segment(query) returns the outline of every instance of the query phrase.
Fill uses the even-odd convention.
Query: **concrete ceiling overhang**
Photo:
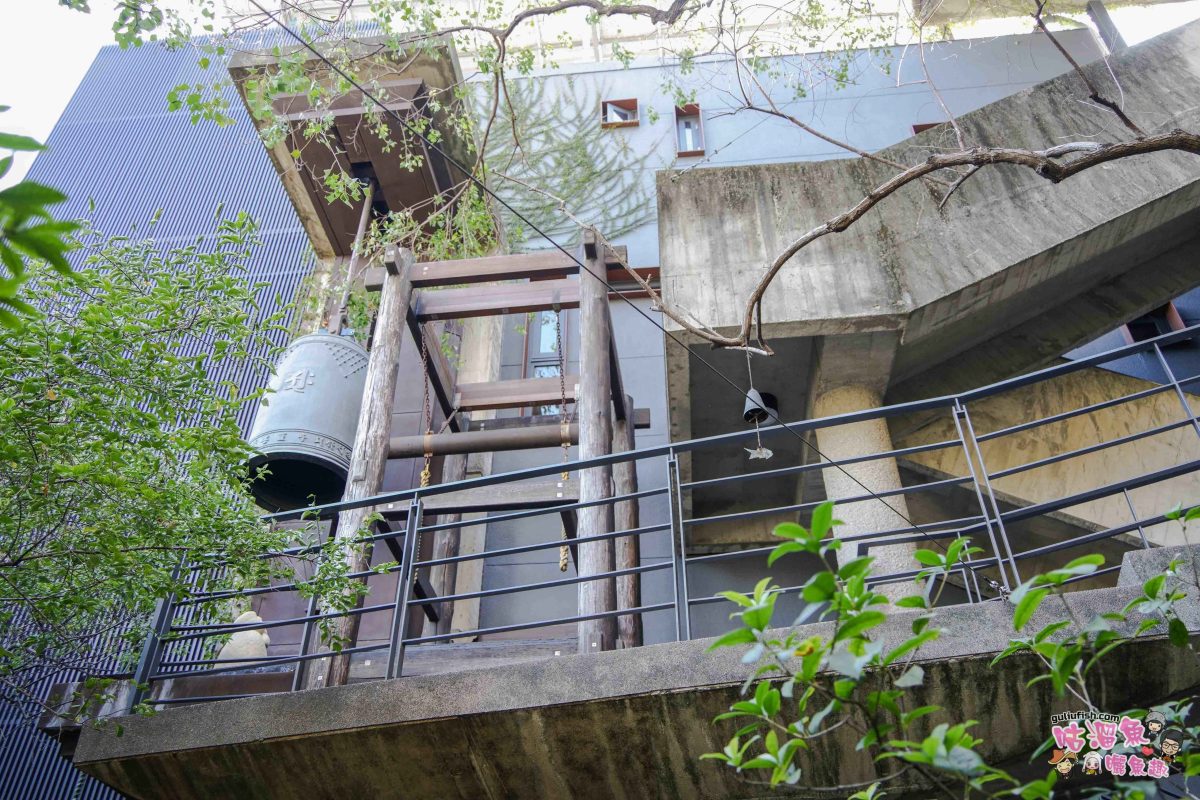
[[[943,25],[1009,17],[1030,17],[1031,4],[1013,0],[910,0],[913,18],[922,20],[926,25]],[[1059,14],[1081,14],[1087,10],[1090,0],[1055,0],[1047,4],[1045,12],[1047,16]],[[1104,5],[1110,9],[1132,6],[1145,6],[1179,2],[1184,0],[1105,0]]]
[[[319,259],[349,255],[362,209],[362,201],[329,200],[324,178],[329,170],[375,179],[378,188],[375,204],[380,212],[412,209],[419,220],[433,208],[431,200],[466,178],[437,153],[428,149],[389,114],[376,114],[373,124],[362,124],[376,110],[374,102],[352,88],[324,106],[312,109],[305,94],[272,96],[274,110],[287,129],[281,140],[267,150]],[[463,81],[451,38],[442,37],[405,51],[394,50],[388,37],[364,37],[339,44],[338,58],[352,60],[361,83],[392,112],[406,119],[426,115],[440,135],[439,148],[460,163],[471,163],[473,146],[446,122],[451,104],[443,97],[436,111],[427,99]],[[263,102],[254,96],[257,82],[279,70],[280,56],[273,51],[242,52],[230,59],[229,72],[258,129],[262,131],[277,121],[256,117],[252,110]],[[304,61],[304,70],[326,90],[338,85],[341,79],[314,55]],[[305,128],[320,118],[333,123],[318,137]],[[419,156],[421,164],[414,169],[404,162],[406,152]],[[305,51],[292,49],[284,54],[289,58]]]
[[[996,381],[1035,367],[1200,283],[1200,159],[1183,153],[1161,153],[1105,164],[1056,185],[1023,168],[1001,165],[978,171],[942,209],[930,188],[915,182],[883,201],[847,231],[819,239],[792,259],[768,290],[763,306],[764,331],[769,340],[811,339],[821,356],[810,371],[778,369],[782,383],[759,387],[787,396],[804,396],[819,382],[869,370],[888,402],[935,396]],[[662,284],[666,299],[719,330],[732,332],[741,324],[744,299],[771,260],[793,240],[854,205],[895,171],[865,158],[658,173],[658,194]],[[967,141],[1037,149],[1079,139],[1114,141],[1131,138],[1112,113],[1086,102],[1083,82],[1072,72],[958,118]],[[1200,124],[1200,22],[1140,44],[1111,62],[1130,111],[1150,133]],[[689,361],[710,351],[699,341],[690,352],[667,348],[673,430],[697,437],[717,433],[688,401],[697,390]],[[938,142],[926,132],[883,152],[900,163],[920,163]],[[1087,67],[1092,79],[1111,90],[1112,80],[1102,63]],[[892,353],[878,353],[880,340],[895,342]],[[805,417],[793,404],[787,420]],[[867,363],[860,354],[869,350],[880,356]]]

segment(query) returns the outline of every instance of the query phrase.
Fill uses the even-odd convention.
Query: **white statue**
[[[233,633],[230,638],[223,646],[217,658],[218,661],[237,659],[246,659],[265,658],[270,640],[266,630],[241,630]],[[255,611],[246,611],[235,620],[235,624],[240,625],[264,622]],[[255,666],[254,662],[240,660],[239,665],[250,667]]]

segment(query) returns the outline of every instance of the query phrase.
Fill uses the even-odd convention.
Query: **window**
[[[700,107],[694,103],[675,107],[675,118],[677,141],[677,155],[681,157],[699,156],[705,153]]]
[[[1127,341],[1131,343],[1148,340],[1165,334],[1184,329],[1186,325],[1172,301],[1154,310],[1149,313],[1130,322],[1123,326],[1123,332]]]
[[[603,101],[601,105],[601,128],[632,127],[639,125],[638,104],[637,99],[622,99]]]
[[[556,362],[541,362],[534,360],[532,367],[532,377],[539,378],[555,378],[559,376],[561,371],[560,365]],[[558,403],[557,404],[543,405],[534,407],[533,412],[536,415],[556,415],[560,414],[561,407]]]
[[[528,331],[528,350],[529,376],[536,378],[557,378],[561,373],[560,356],[556,332],[558,322],[554,311],[542,311],[531,315]],[[556,415],[560,413],[560,406],[558,403],[533,407],[532,413],[536,415]],[[563,326],[564,348],[567,329],[567,312],[563,312]]]
[[[939,123],[920,123],[912,125],[913,135],[918,134],[926,130],[937,127],[943,123],[937,122]]]

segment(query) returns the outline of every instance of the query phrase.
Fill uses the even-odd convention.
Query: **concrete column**
[[[828,467],[822,471],[828,498],[836,502],[835,517],[847,523],[834,530],[840,536],[888,530],[902,530],[910,526],[905,518],[910,516],[904,496],[892,496],[881,499],[872,498],[852,503],[841,503],[842,499],[869,494],[868,489],[876,494],[903,488],[895,459],[888,458],[847,465],[842,468]],[[829,460],[834,461],[891,450],[892,442],[886,420],[876,419],[816,430],[818,446]],[[879,407],[883,404],[881,394],[872,388],[851,385],[828,389],[814,399],[814,417],[825,417]],[[868,553],[876,558],[872,569],[878,574],[914,569],[919,566],[912,555],[917,546],[911,543],[872,547]],[[906,582],[879,586],[878,591],[894,600],[918,591],[918,584]],[[841,552],[840,560],[843,564],[857,556],[857,547],[848,544]]]

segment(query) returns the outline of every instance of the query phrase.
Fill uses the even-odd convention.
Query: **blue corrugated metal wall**
[[[275,306],[275,297],[291,299],[310,264],[307,239],[262,144],[232,89],[227,89],[237,124],[221,129],[209,123],[191,124],[186,114],[166,111],[166,93],[180,83],[216,82],[224,73],[218,65],[200,71],[195,53],[147,46],[127,52],[111,46],[101,51],[48,139],[48,149],[33,165],[28,178],[62,189],[71,200],[57,211],[63,216],[87,216],[89,198],[95,201],[93,217],[98,228],[108,234],[126,234],[134,227],[143,232],[157,208],[164,212],[152,235],[159,242],[186,241],[212,232],[215,212],[222,203],[227,214],[245,210],[259,222],[262,238],[249,278],[271,283],[260,302],[269,313]],[[26,710],[0,705],[0,800],[103,800],[120,796],[80,773],[57,755],[57,745],[36,731]],[[223,374],[243,385],[263,383],[265,374]],[[45,685],[75,677],[58,675],[46,677]],[[241,422],[247,427],[253,411],[246,408]]]

